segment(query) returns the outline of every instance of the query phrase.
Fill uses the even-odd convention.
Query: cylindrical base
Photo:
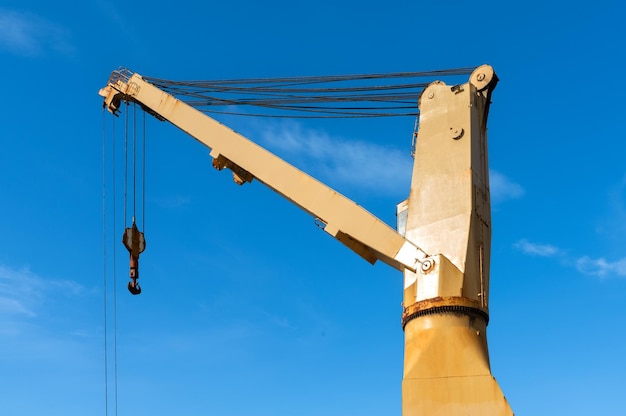
[[[405,360],[403,386],[403,416],[424,416],[437,415],[448,416],[461,415],[465,416],[514,415],[497,383],[491,374],[486,337],[486,322],[478,317],[465,315],[460,313],[442,313],[421,316],[409,321],[405,328]]]

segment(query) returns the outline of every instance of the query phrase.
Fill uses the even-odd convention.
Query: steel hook
[[[141,292],[141,288],[139,284],[137,282],[134,278],[132,282],[128,282],[128,289],[131,294],[136,295],[140,294]]]

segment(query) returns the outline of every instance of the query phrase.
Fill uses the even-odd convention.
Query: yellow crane
[[[231,169],[235,183],[261,182],[315,217],[325,231],[372,264],[379,260],[404,273],[404,292],[402,324],[405,333],[404,370],[402,386],[402,416],[435,415],[513,415],[510,407],[491,372],[487,344],[491,226],[489,182],[487,154],[487,121],[491,95],[499,79],[489,65],[482,65],[473,71],[467,83],[451,86],[439,81],[428,84],[419,97],[419,127],[414,150],[414,164],[409,198],[397,206],[398,226],[395,230],[352,201],[253,142],[149,82],[140,75],[126,70],[114,70],[106,87],[100,90],[106,108],[115,115],[123,102],[136,102],[146,111],[159,119],[168,121],[211,149],[214,168]],[[127,240],[135,240],[135,245],[130,244],[132,288],[136,286],[140,234],[132,229]]]

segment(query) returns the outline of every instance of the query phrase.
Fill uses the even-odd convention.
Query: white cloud
[[[610,262],[603,258],[593,259],[587,256],[577,259],[576,266],[579,271],[585,274],[594,275],[601,277],[620,276],[626,276],[626,257],[613,262]]]
[[[52,292],[59,292],[65,295],[74,296],[84,294],[84,288],[75,282],[67,280],[51,279],[44,279],[31,272],[28,268],[18,269],[13,269],[0,264],[0,312],[4,317],[21,318],[33,318],[38,316],[40,308],[44,300],[45,296]]]
[[[514,246],[526,254],[545,257],[551,257],[556,255],[560,253],[560,250],[556,247],[552,245],[547,244],[543,244],[531,243],[525,239],[521,239]]]
[[[177,194],[175,195],[164,196],[159,198],[154,198],[153,201],[158,205],[164,208],[169,209],[173,209],[182,207],[190,204],[192,200],[188,197]]]
[[[380,194],[408,193],[413,161],[408,152],[397,149],[368,142],[331,137],[326,132],[303,128],[301,124],[291,121],[272,124],[268,123],[256,127],[261,131],[260,135],[264,144],[280,153],[284,153],[295,158],[304,165],[306,170],[311,171],[314,175],[318,174],[328,181],[366,189]]]
[[[612,240],[614,244],[623,244],[626,240],[626,176],[625,174],[620,183],[610,189],[608,195],[608,208],[606,212],[602,214],[595,231],[601,234],[606,238]]]
[[[37,56],[50,51],[56,53],[67,54],[71,54],[74,48],[69,41],[69,36],[66,30],[61,26],[46,20],[32,13],[9,10],[0,8],[0,49],[4,49],[17,54],[27,56]]]
[[[516,199],[522,197],[524,194],[524,189],[518,184],[512,181],[496,170],[490,169],[489,173],[490,179],[490,189],[491,199],[494,204],[509,199]]]
[[[0,314],[4,316],[11,315],[19,315],[23,316],[32,317],[36,316],[35,312],[21,301],[21,300],[0,296]]]
[[[593,259],[588,256],[583,256],[575,259],[567,255],[565,251],[555,246],[548,244],[540,244],[532,243],[525,239],[521,239],[513,246],[526,254],[534,256],[551,257],[558,256],[564,265],[575,266],[580,273],[602,277],[607,277],[626,276],[626,257],[620,259],[615,261],[608,261],[604,258]]]
[[[33,306],[40,298],[38,289],[39,285],[39,279],[27,269],[17,270],[10,269],[0,265],[0,311],[3,315],[32,317],[36,316]]]

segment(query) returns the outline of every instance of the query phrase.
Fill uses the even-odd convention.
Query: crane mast
[[[401,231],[409,241],[418,242],[425,251],[434,255],[422,262],[419,271],[404,270],[404,294],[402,323],[405,334],[404,373],[402,391],[404,415],[513,415],[510,407],[491,373],[486,334],[488,320],[489,276],[491,237],[490,196],[487,151],[487,121],[491,95],[498,80],[491,66],[483,65],[475,70],[466,84],[449,86],[441,82],[434,82],[424,89],[419,99],[420,119],[415,149],[413,173],[409,198],[398,206],[399,215],[406,216],[405,225]]]
[[[509,405],[491,373],[486,336],[488,318],[489,269],[491,229],[486,127],[491,95],[498,79],[490,65],[484,65],[475,69],[467,83],[453,87],[437,80],[423,90],[419,100],[420,119],[414,155],[414,165],[409,199],[398,205],[398,230],[393,229],[354,202],[244,137],[128,70],[114,71],[106,87],[100,90],[106,108],[115,115],[123,102],[136,102],[158,119],[168,121],[211,149],[214,168],[231,169],[235,183],[243,184],[257,179],[316,218],[327,232],[372,264],[379,260],[404,273],[404,292],[402,324],[405,334],[404,374],[402,385],[402,416],[433,415],[513,415]]]

